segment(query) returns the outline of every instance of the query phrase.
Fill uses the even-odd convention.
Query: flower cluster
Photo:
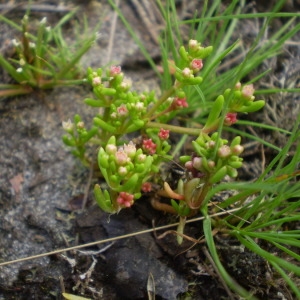
[[[123,135],[143,128],[145,124],[146,115],[149,105],[156,104],[157,100],[153,92],[140,94],[130,91],[132,83],[131,80],[126,78],[122,72],[120,66],[111,66],[106,72],[106,76],[103,75],[104,71],[100,68],[95,71],[90,68],[88,70],[87,80],[92,86],[96,99],[88,98],[85,99],[85,103],[93,107],[100,107],[105,109],[105,114],[101,115],[97,115],[94,119],[94,125],[100,128],[104,131],[107,131],[114,135]]]
[[[104,210],[110,212],[117,212],[123,207],[130,207],[136,199],[140,198],[141,194],[142,186],[145,188],[145,183],[150,173],[156,171],[152,168],[153,156],[145,154],[141,148],[137,149],[133,142],[117,147],[116,142],[116,137],[112,136],[109,140],[105,148],[101,147],[98,153],[98,164],[102,174],[106,181],[110,189],[109,193],[104,194],[98,185],[95,191],[96,199],[100,207]]]
[[[184,98],[174,97],[173,101],[172,102],[171,107],[174,111],[175,110],[188,107],[188,105],[187,101],[185,97]]]
[[[265,101],[261,100],[259,100],[255,101],[255,97],[254,94],[255,90],[253,84],[246,85],[242,86],[240,82],[238,82],[235,87],[234,90],[228,89],[224,92],[224,97],[225,99],[229,99],[229,112],[233,113],[238,112],[245,113],[254,112],[261,109],[265,104]]]
[[[262,108],[265,104],[265,100],[259,100],[255,101],[254,88],[252,84],[242,86],[241,83],[237,83],[234,90],[228,89],[221,95],[218,96],[213,105],[205,125],[203,129],[204,132],[209,133],[215,131],[218,127],[221,120],[225,126],[231,126],[237,122],[237,113],[244,113],[253,112],[258,110]],[[228,103],[227,113],[223,119],[221,115],[224,108],[224,103]]]
[[[207,57],[211,53],[213,49],[211,46],[206,48],[202,47],[198,41],[194,40],[189,40],[188,50],[183,45],[179,50],[181,60],[179,64],[180,68],[178,68],[174,75],[175,75],[176,80],[182,84],[187,85],[193,85],[198,84],[202,82],[202,77],[196,75],[203,67],[203,59]]]
[[[97,38],[97,34],[93,33],[90,36],[86,35],[75,43],[69,47],[62,47],[62,44],[67,44],[62,32],[62,25],[73,16],[70,15],[64,17],[54,28],[47,26],[47,18],[43,17],[40,22],[31,24],[28,13],[22,18],[20,25],[1,15],[1,21],[14,28],[18,28],[19,33],[17,38],[11,40],[12,51],[14,58],[7,58],[0,53],[0,67],[4,70],[12,77],[13,81],[11,84],[1,84],[1,97],[27,94],[32,92],[37,89],[51,89],[58,85],[61,86],[69,86],[83,83],[82,74],[82,70],[78,63],[81,58],[92,46]],[[32,34],[31,30],[32,28],[36,28]]]
[[[97,128],[93,127],[89,130],[86,128],[84,123],[79,115],[75,115],[73,123],[70,119],[67,121],[62,123],[63,128],[67,134],[63,136],[63,142],[67,145],[74,148],[72,154],[80,159],[85,165],[89,165],[88,159],[85,154],[86,150],[85,146],[88,142],[97,132]]]
[[[142,146],[145,151],[152,155],[156,152],[157,145],[151,140],[153,139],[144,139],[143,142],[143,146]]]
[[[181,157],[181,159],[185,164],[186,169],[188,170],[193,178],[205,178],[205,182],[214,183],[221,181],[227,174],[231,177],[237,177],[237,168],[242,167],[242,160],[239,156],[244,150],[240,143],[242,139],[238,136],[234,138],[230,145],[227,145],[228,141],[219,137],[218,133],[215,133],[210,137],[204,134],[199,136],[193,143],[193,147],[195,151],[195,155]]]

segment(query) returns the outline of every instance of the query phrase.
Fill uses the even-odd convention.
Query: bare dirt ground
[[[94,178],[89,179],[89,172],[73,158],[61,141],[63,130],[61,124],[79,112],[87,122],[91,112],[81,101],[91,93],[86,85],[42,91],[35,91],[30,95],[4,99],[0,104],[0,263],[77,245],[151,228],[153,219],[156,227],[176,220],[152,210],[148,198],[138,202],[133,209],[110,217],[95,206],[92,194],[88,193],[87,205],[81,210],[85,193],[92,185]],[[147,233],[114,242],[53,255],[0,267],[0,299],[63,299],[62,291],[94,299],[148,299],[147,282],[153,277],[155,284],[156,299],[226,299],[230,297],[207,259],[205,245],[199,245],[186,252],[193,242],[186,241],[179,247],[173,234],[157,240],[155,233]],[[159,85],[136,45],[120,21],[112,32],[114,13],[105,1],[69,1],[62,4],[67,10],[79,5],[81,11],[76,15],[77,21],[82,22],[82,15],[87,14],[91,28],[102,18],[103,23],[97,43],[83,60],[84,66],[100,67],[110,61],[122,65],[123,69],[132,79],[136,87],[159,90]],[[253,290],[259,299],[293,299],[284,283],[270,283],[266,277],[269,267],[265,261],[249,252],[242,253],[231,245],[230,239],[219,243],[224,262],[235,278],[246,287]],[[150,28],[142,13],[143,9],[134,1],[121,1],[121,9],[142,38],[153,57],[159,62],[157,37],[162,21],[158,16]],[[262,86],[270,84],[287,86],[290,82],[299,87],[299,64],[300,46],[291,44],[280,58],[273,61],[275,71],[262,81]],[[275,123],[287,119],[284,112],[288,109],[289,117],[285,129],[291,129],[293,120],[299,113],[300,96],[291,99],[267,99],[270,107],[257,117]],[[50,24],[54,24],[66,13],[56,11],[58,1],[33,1],[32,17],[39,20],[46,16]],[[19,21],[25,13],[26,1],[0,1],[1,14]],[[260,154],[258,148],[253,148],[245,158],[250,163],[242,170],[245,178],[253,177],[253,173],[260,171]],[[6,25],[0,25],[1,52],[9,56],[9,50],[6,46],[16,33]],[[201,224],[187,225],[186,234],[195,238],[201,237]],[[297,2],[287,1],[284,11],[299,9]],[[282,142],[283,136],[269,137],[266,132],[265,137],[276,142]],[[267,1],[261,1],[257,9],[268,10]],[[12,82],[7,75],[1,71],[1,82]],[[179,10],[183,17],[189,17],[189,6],[185,11]],[[65,29],[72,36],[72,21]],[[241,28],[239,35],[243,36],[245,28]]]

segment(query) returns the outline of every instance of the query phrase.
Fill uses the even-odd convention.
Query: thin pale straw
[[[102,240],[75,246],[44,253],[32,256],[4,262],[0,263],[0,267],[19,262],[22,262],[35,259],[52,255],[62,253],[68,251],[77,250],[83,248],[97,245],[122,239],[142,234],[149,233],[160,230],[166,229],[177,226],[179,224],[178,222],[172,224],[166,225],[137,232],[131,233],[116,237],[109,238]],[[236,211],[240,209],[241,208],[237,208],[231,210],[219,212],[212,215],[209,217],[214,217],[226,214],[229,214]],[[203,217],[200,217],[192,219],[186,221],[186,223],[190,223],[202,220],[205,218]]]

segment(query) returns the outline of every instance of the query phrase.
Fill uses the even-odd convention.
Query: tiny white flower
[[[189,39],[189,47],[193,49],[197,48],[199,45],[198,41],[196,40],[191,39],[190,41]]]
[[[22,57],[19,61],[20,66],[24,66],[26,63],[24,59]]]
[[[69,121],[63,121],[62,124],[63,129],[67,131],[72,131],[74,127],[74,125],[70,119],[67,120]]]
[[[193,73],[191,69],[187,68],[185,68],[182,70],[182,74],[185,78],[189,78],[192,77]]]
[[[40,22],[40,24],[46,24],[47,20],[46,16],[45,18],[44,16]]]
[[[121,82],[121,86],[122,88],[127,90],[131,88],[132,84],[132,80],[129,78],[124,78],[122,84]]]
[[[137,110],[138,111],[142,111],[144,108],[144,103],[141,102],[137,102],[135,106]]]
[[[11,41],[14,47],[19,47],[20,46],[20,42],[15,39],[12,39]]]
[[[111,118],[116,119],[117,118],[117,114],[118,113],[115,112],[111,113],[110,117],[111,115]]]
[[[139,154],[137,157],[137,161],[140,163],[144,162],[146,159],[146,155],[144,154]]]
[[[119,166],[118,173],[120,176],[125,176],[128,172],[126,167],[121,166],[120,168]]]
[[[101,84],[101,79],[98,75],[97,77],[94,77],[92,81],[93,85],[95,85],[96,86]]]

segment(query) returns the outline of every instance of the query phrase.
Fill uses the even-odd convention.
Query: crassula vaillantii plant
[[[171,189],[169,182],[164,182],[157,194],[170,198],[170,204],[160,203],[155,196],[151,202],[154,208],[179,215],[181,219],[180,231],[182,231],[185,218],[194,214],[205,204],[205,197],[211,186],[223,180],[226,175],[235,178],[237,174],[237,169],[242,166],[242,159],[240,155],[243,151],[241,139],[238,135],[231,141],[221,138],[220,127],[233,125],[237,120],[237,114],[255,112],[264,106],[264,100],[255,100],[253,84],[243,85],[239,82],[231,89],[227,89],[215,99],[204,125],[200,128],[187,128],[183,126],[170,125],[170,121],[182,114],[189,105],[189,100],[186,95],[186,87],[202,84],[201,70],[205,62],[205,58],[211,54],[213,47],[202,47],[197,40],[190,40],[187,48],[181,46],[179,50],[179,60],[174,66],[174,82],[171,88],[158,97],[152,92],[137,93],[131,89],[131,81],[125,77],[120,66],[112,66],[107,69],[92,70],[90,67],[87,72],[87,81],[92,86],[94,97],[84,99],[86,104],[95,108],[96,113],[91,128],[86,128],[79,115],[74,116],[74,121],[63,122],[63,126],[67,134],[62,138],[66,145],[72,147],[72,153],[79,158],[86,165],[93,163],[87,154],[87,145],[92,144],[98,145],[98,166],[107,186],[96,184],[94,188],[94,194],[97,202],[102,209],[109,213],[118,213],[121,209],[131,207],[143,194],[151,191],[153,183],[157,184],[162,162],[166,160],[176,160],[170,153],[172,146],[168,137],[173,133],[187,134],[195,137],[192,143],[193,153],[180,157],[179,162],[185,170],[185,178],[179,180],[176,189]]]

